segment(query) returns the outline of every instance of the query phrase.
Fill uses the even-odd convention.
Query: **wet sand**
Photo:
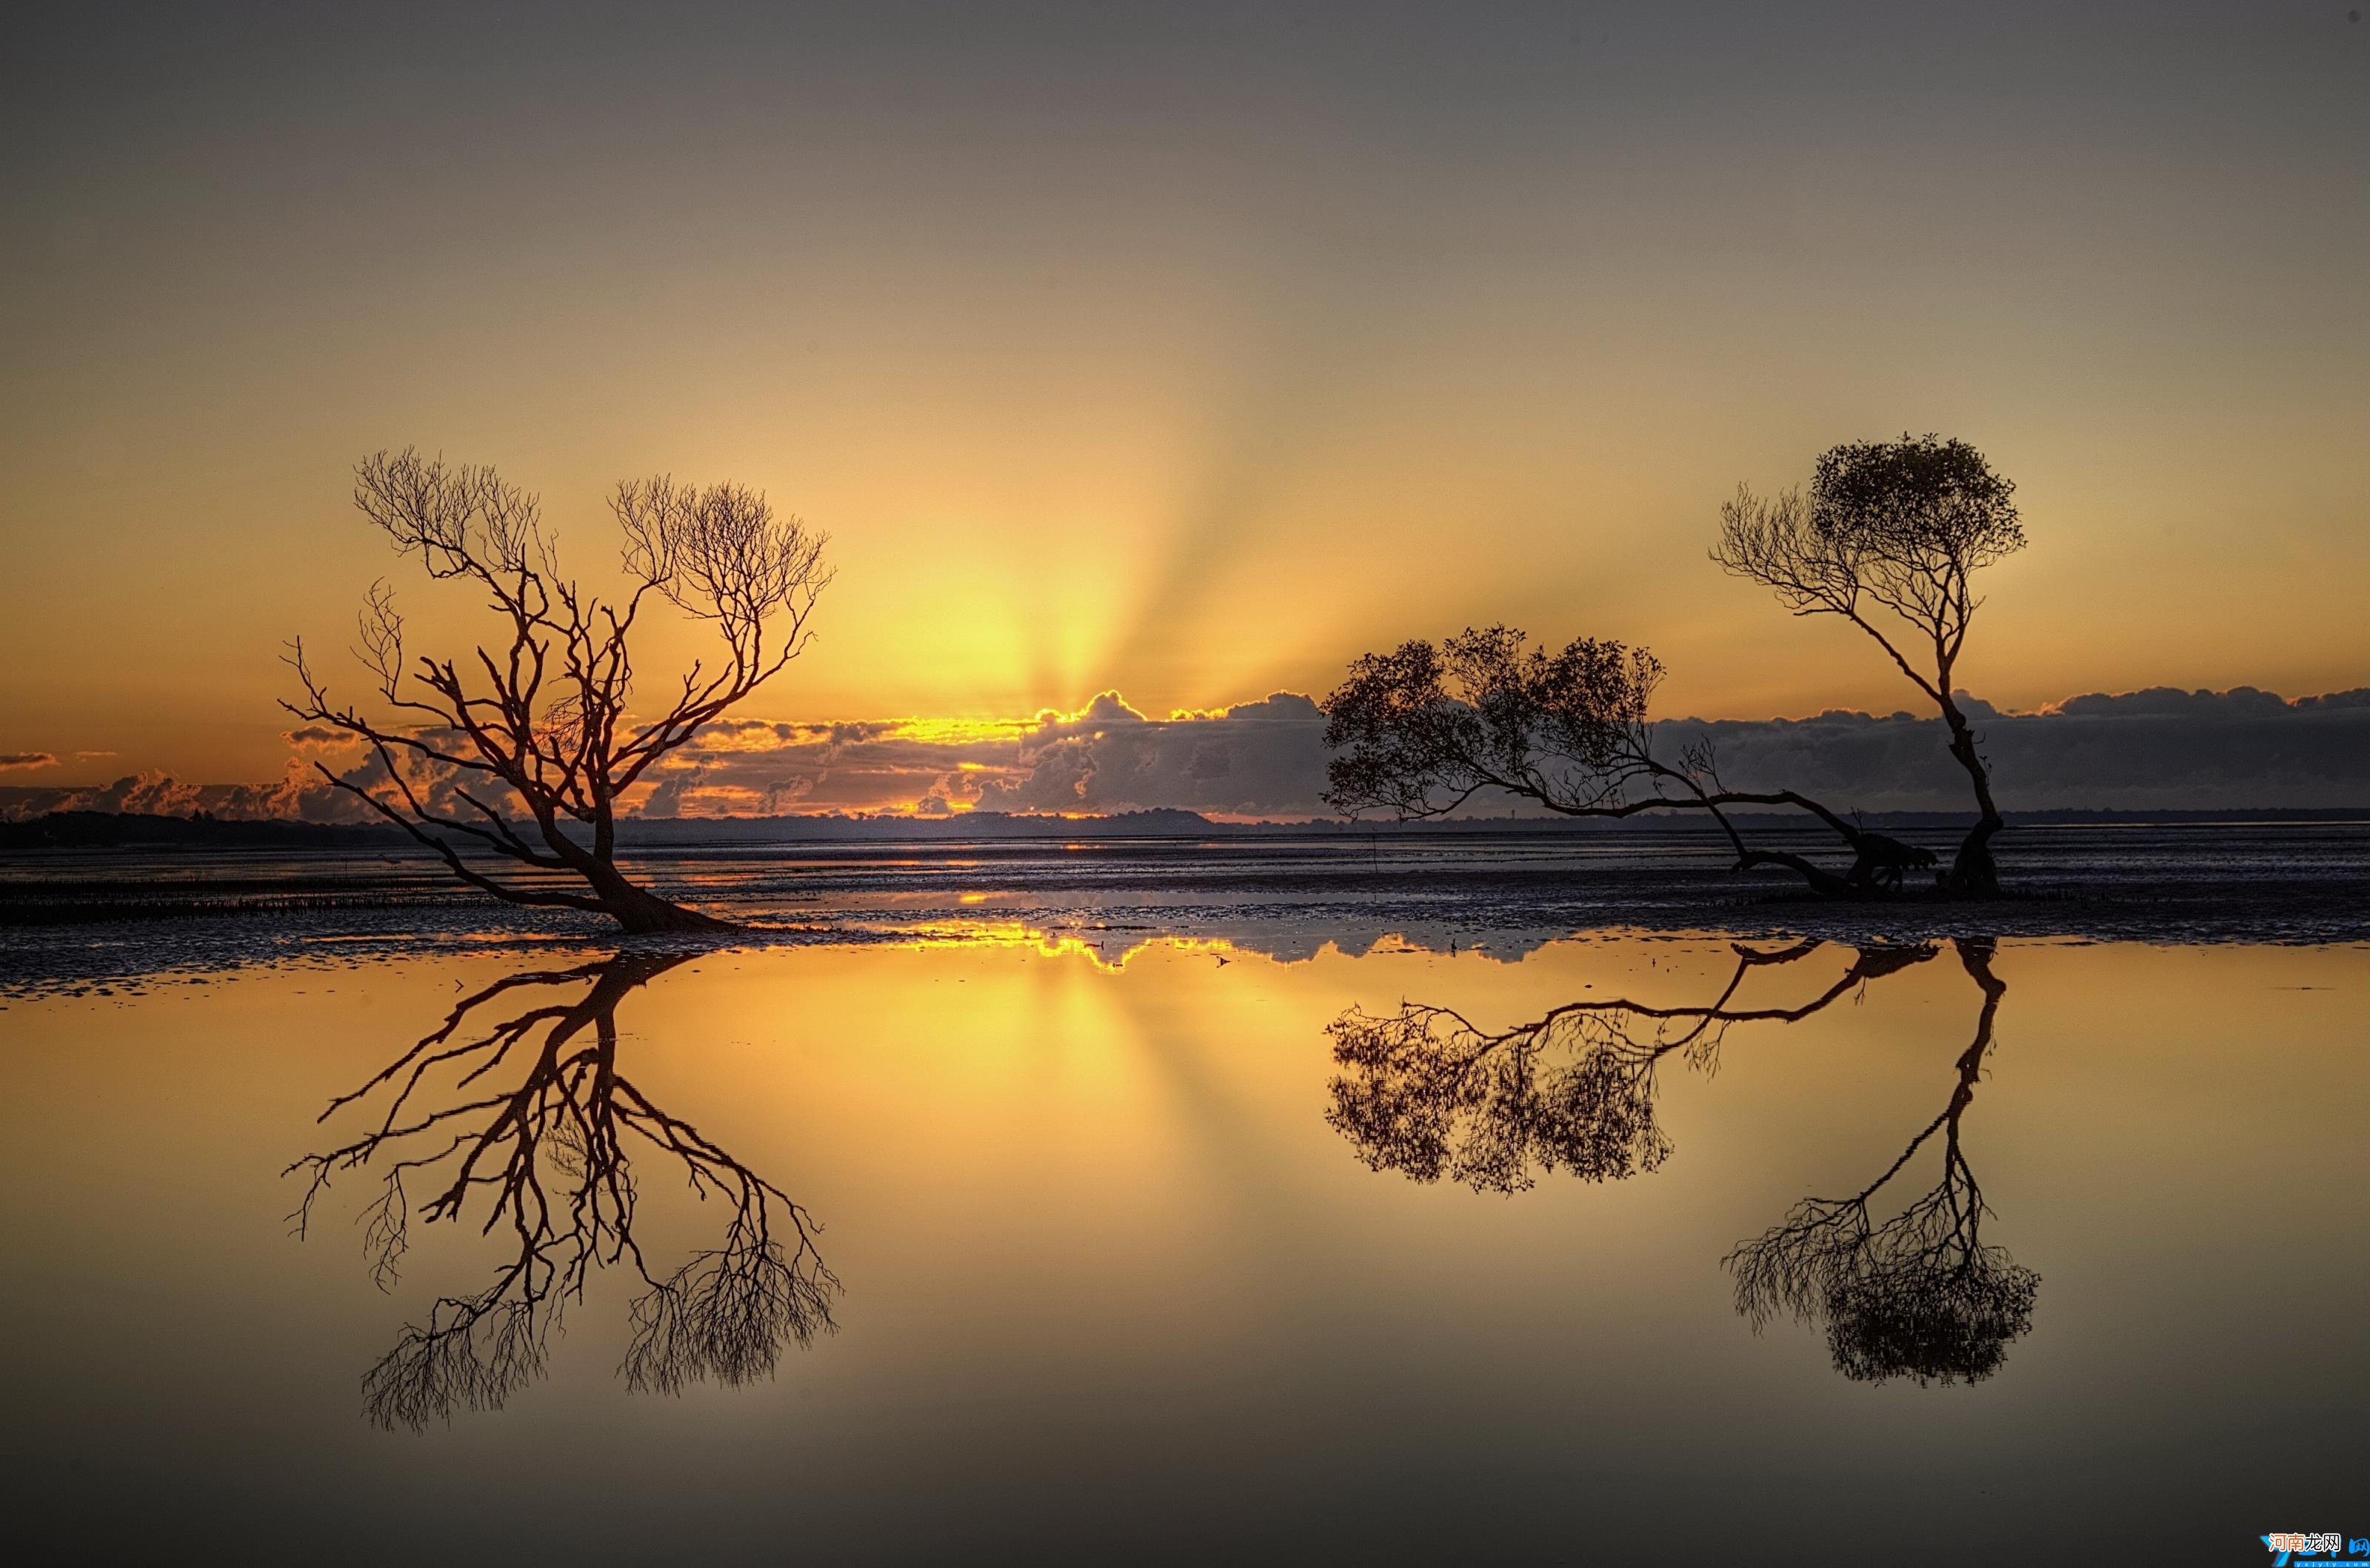
[[[672,895],[745,924],[736,945],[788,946],[1031,930],[1116,953],[1156,937],[1212,938],[1284,960],[1399,943],[1430,951],[1517,954],[1573,932],[1635,929],[1862,941],[1978,936],[2168,942],[2349,943],[2370,941],[2370,824],[2058,826],[2019,830],[2000,841],[2007,896],[1981,903],[1924,895],[1841,903],[1809,898],[1771,875],[1736,876],[1702,834],[1380,836],[1362,843],[1339,836],[753,846],[646,853],[634,862],[644,879]],[[333,963],[365,953],[614,946],[616,933],[599,918],[515,908],[458,886],[433,859],[381,853],[111,851],[0,858],[0,992],[135,985],[265,962]]]

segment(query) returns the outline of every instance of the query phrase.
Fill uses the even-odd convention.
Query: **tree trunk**
[[[719,931],[738,928],[731,923],[678,905],[627,882],[610,863],[598,862],[584,873],[603,908],[629,935],[671,931]]]
[[[1997,817],[1990,817],[1979,822],[1963,839],[1943,884],[1951,892],[1977,896],[1992,896],[1999,892],[1996,866],[1988,846],[1989,838],[2005,824]]]
[[[733,924],[677,905],[630,882],[614,865],[614,821],[607,798],[601,800],[594,819],[594,846],[589,849],[569,837],[559,827],[558,814],[551,802],[530,798],[541,834],[553,853],[586,880],[591,895],[627,934],[644,934],[671,931],[721,931],[738,928]]]
[[[1867,889],[1858,878],[1839,876],[1793,853],[1749,847],[1722,808],[1723,804],[1780,804],[1797,807],[1819,817],[1843,837],[1859,858],[1865,855],[1858,830],[1827,807],[1793,790],[1769,792],[1707,791],[1693,773],[1670,767],[1642,754],[1639,759],[1647,770],[1660,778],[1672,780],[1690,791],[1696,803],[1708,812],[1728,838],[1738,857],[1734,870],[1741,873],[1763,866],[1775,866],[1799,876],[1812,892],[1824,898],[1859,897]]]
[[[1759,849],[1743,849],[1735,869],[1742,872],[1761,866],[1775,866],[1798,874],[1812,892],[1827,898],[1853,898],[1860,896],[1863,890],[1849,881],[1791,853]]]
[[[1977,750],[1973,732],[1962,713],[1946,695],[1941,706],[1951,735],[1948,750],[1970,776],[1980,813],[1978,821],[1963,839],[1943,884],[1948,891],[1963,895],[1990,896],[1999,892],[1996,868],[1989,848],[1989,840],[2006,825],[1993,800],[1987,771]]]

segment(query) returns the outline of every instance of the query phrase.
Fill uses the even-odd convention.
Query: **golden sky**
[[[487,463],[535,489],[588,577],[613,559],[603,491],[630,474],[743,480],[831,532],[838,571],[811,653],[750,708],[773,720],[1017,718],[1115,689],[1146,714],[1329,688],[1356,652],[1486,620],[1649,642],[1671,667],[1663,709],[1720,718],[1907,706],[1910,693],[1841,628],[1797,621],[1704,559],[1734,484],[1794,483],[1833,442],[1932,430],[1973,440],[2018,484],[2032,548],[1997,571],[1962,680],[2003,708],[2153,685],[2318,692],[2370,683],[2370,30],[2330,4],[2244,6],[1731,7],[870,7],[825,14],[529,12],[52,17],[0,63],[6,375],[0,382],[0,753],[56,753],[35,783],[83,782],[144,767],[223,781],[280,771],[283,638],[342,646],[362,589],[392,575],[423,643],[463,611],[401,571],[346,502],[353,461],[405,444]]]

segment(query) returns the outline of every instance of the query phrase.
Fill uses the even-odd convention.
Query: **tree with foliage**
[[[1796,616],[1841,616],[1870,637],[1938,709],[1948,729],[1950,754],[1969,775],[1979,815],[1943,881],[1951,891],[1980,895],[1997,891],[1997,877],[1989,842],[2004,824],[1993,797],[1988,768],[1953,683],[1973,620],[1983,601],[1973,587],[1976,572],[2024,547],[2011,481],[1995,474],[1980,452],[1962,440],[1904,436],[1900,441],[1852,443],[1834,447],[1820,457],[1807,499],[1797,490],[1763,499],[1745,486],[1722,510],[1720,536],[1711,557],[1729,572],[1768,586]]]
[[[1462,632],[1440,644],[1412,640],[1392,652],[1361,656],[1346,681],[1326,698],[1329,803],[1349,814],[1378,809],[1404,821],[1446,816],[1485,790],[1497,790],[1570,817],[1623,818],[1648,812],[1702,811],[1729,838],[1739,871],[1771,866],[1791,872],[1822,894],[1847,895],[1868,890],[1866,834],[1836,813],[1794,790],[1741,791],[1722,788],[1708,747],[1668,760],[1656,753],[1650,705],[1664,669],[1648,650],[1612,640],[1577,639],[1558,652],[1532,647],[1520,630],[1499,626]],[[1836,833],[1855,853],[1854,870],[1841,874],[1794,853],[1749,846],[1729,807],[1788,807],[1810,813]]]

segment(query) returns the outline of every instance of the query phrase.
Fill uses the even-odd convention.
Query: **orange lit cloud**
[[[1108,690],[1075,712],[1046,709],[1028,719],[877,721],[823,724],[748,721],[714,725],[675,765],[641,808],[645,814],[753,814],[786,811],[883,811],[945,816],[973,809],[1043,813],[1108,813],[1168,806],[1226,814],[1322,815],[1323,718],[1308,698],[1283,692],[1254,702],[1165,720],[1150,719]]]

